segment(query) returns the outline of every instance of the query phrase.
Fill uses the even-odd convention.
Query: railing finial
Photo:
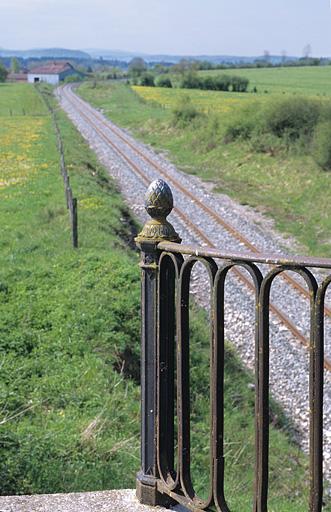
[[[145,197],[145,209],[152,219],[146,222],[141,233],[140,233],[136,239],[137,242],[148,241],[156,242],[161,241],[181,242],[181,240],[174,228],[166,219],[173,209],[173,196],[169,186],[165,181],[158,179],[151,183],[147,190]]]

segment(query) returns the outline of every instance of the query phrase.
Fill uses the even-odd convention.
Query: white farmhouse
[[[65,80],[68,76],[74,76],[81,77],[83,74],[75,70],[72,65],[68,62],[51,62],[33,69],[28,73],[28,82],[31,83],[46,82],[53,85],[57,85],[61,81]]]

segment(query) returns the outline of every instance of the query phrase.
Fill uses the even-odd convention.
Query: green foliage
[[[248,140],[252,138],[254,133],[260,134],[262,130],[263,118],[261,112],[262,106],[255,102],[248,105],[244,104],[234,112],[230,119],[225,120],[223,134],[224,132],[223,140],[226,145],[239,139],[242,140]]]
[[[190,72],[185,73],[181,82],[180,87],[186,89],[200,89],[202,85],[202,81],[201,79],[196,72],[192,71],[188,71]]]
[[[141,58],[139,57],[134,57],[130,62],[128,66],[128,70],[130,75],[134,77],[138,77],[147,70],[147,65],[145,61]]]
[[[162,75],[158,78],[156,85],[158,86],[156,87],[172,88],[172,83],[170,78],[166,76]]]
[[[14,58],[11,59],[11,72],[14,73],[18,73],[20,70],[20,65],[18,59],[14,57]]]
[[[315,127],[319,119],[321,107],[319,103],[313,99],[302,97],[293,97],[284,99],[274,100],[266,105],[263,114],[265,125],[265,130],[279,137],[287,137],[291,140],[296,140],[302,137],[311,139]]]
[[[185,73],[181,82],[180,85],[181,88],[206,90],[221,91],[242,92],[246,92],[250,81],[246,78],[238,76],[220,75],[210,76],[212,75],[202,76],[194,71],[190,71]]]
[[[201,116],[201,115],[192,102],[190,96],[185,96],[179,99],[177,104],[173,110],[173,122],[175,126],[179,126],[183,127],[189,125],[192,121]]]
[[[0,82],[5,82],[6,78],[7,78],[8,72],[5,66],[0,62]]]
[[[331,169],[331,121],[323,121],[318,124],[315,131],[313,140],[312,149],[312,153],[315,160],[318,164],[321,167],[325,170],[330,171]]]
[[[64,81],[66,83],[71,83],[82,82],[84,79],[84,77],[80,75],[70,75],[72,76],[67,76]]]
[[[248,140],[252,140],[252,146],[256,151],[275,153],[275,150],[290,150],[296,148],[296,143],[299,143],[301,151],[303,149],[306,153],[310,151],[310,146],[316,126],[323,110],[322,104],[315,100],[303,97],[295,97],[291,98],[275,98],[264,104],[260,104],[252,105],[238,109],[236,113],[226,127],[224,141],[227,142],[232,142],[237,139]]]
[[[144,73],[141,77],[139,82],[141,86],[146,86],[153,87],[155,86],[154,77],[151,73]]]
[[[231,83],[232,91],[235,92],[246,92],[248,88],[249,82],[250,81],[246,78],[237,76],[233,76],[232,78],[231,76]]]

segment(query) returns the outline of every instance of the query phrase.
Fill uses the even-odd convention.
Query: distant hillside
[[[93,58],[116,59],[128,62],[134,57],[141,57],[147,61],[152,63],[155,62],[159,62],[178,63],[181,59],[193,60],[208,61],[216,64],[227,63],[225,64],[253,63],[257,60],[262,60],[266,58],[263,56],[241,56],[219,55],[180,55],[158,54],[148,54],[141,52],[127,52],[119,50],[93,49],[86,49],[85,51],[89,53]],[[279,55],[268,55],[268,61],[273,64],[280,64],[284,59],[284,57]],[[287,56],[285,60],[298,60],[298,57]]]
[[[36,49],[26,50],[13,50],[0,48],[0,57],[18,57],[26,59],[33,58],[54,58],[83,59],[89,59],[92,57],[87,53],[80,50],[74,50],[59,48]]]

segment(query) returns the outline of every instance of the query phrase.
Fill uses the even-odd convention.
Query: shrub
[[[153,87],[155,86],[154,79],[153,75],[149,73],[146,73],[141,76],[140,83],[141,86],[146,86]]]
[[[183,96],[179,101],[175,107],[173,111],[173,120],[175,125],[178,126],[185,127],[192,121],[196,118],[201,115],[192,102],[190,96]]]
[[[4,65],[0,62],[0,82],[4,82],[6,80],[8,73],[8,72]]]
[[[216,90],[216,85],[215,80],[212,76],[208,76],[202,80],[201,83],[201,88],[205,90]]]
[[[184,76],[180,86],[181,88],[190,89],[198,89],[202,88],[202,85],[203,79],[199,79],[201,78],[194,72],[189,72],[184,75]]]
[[[261,128],[262,120],[260,105],[257,103],[253,102],[249,105],[242,106],[231,118],[225,129],[224,136],[224,142],[228,143],[240,138],[241,139],[246,140],[250,139],[253,135],[255,133],[260,135],[262,130]]]
[[[281,99],[268,104],[264,111],[265,126],[265,130],[279,137],[283,137],[293,141],[303,137],[309,141],[313,135],[314,129],[318,121],[320,113],[320,104],[313,99],[300,97]]]
[[[316,162],[325,170],[331,170],[331,121],[322,121],[316,127],[313,139],[312,148],[312,154]]]
[[[250,81],[246,78],[237,76],[233,76],[232,78],[231,76],[231,81],[232,91],[235,92],[246,92],[248,88],[249,82]]]
[[[169,77],[164,76],[160,76],[157,82],[157,86],[160,87],[168,88],[172,88],[172,83]]]
[[[254,128],[253,122],[248,118],[239,122],[236,120],[228,125],[225,131],[224,138],[224,143],[229,143],[234,141],[240,138],[245,140],[249,139],[252,133]]]
[[[228,91],[232,90],[234,92],[246,92],[248,88],[249,82],[247,78],[236,76],[223,75],[219,75],[214,77],[210,76],[204,77],[199,77],[196,72],[189,71],[184,77],[180,85],[181,88],[196,89],[207,90]]]
[[[264,133],[262,134],[255,130],[250,134],[249,138],[249,142],[251,147],[255,152],[268,154],[271,156],[276,156],[276,154],[287,148],[285,146],[283,141],[278,137],[272,134],[268,133]]]
[[[80,75],[72,75],[67,77],[66,77],[64,81],[66,83],[72,83],[79,82],[83,81],[83,77]]]
[[[227,75],[217,75],[214,80],[215,86],[215,90],[222,91],[229,91],[231,84],[231,77]]]
[[[222,139],[222,135],[220,119],[217,114],[212,114],[205,117],[204,122],[201,127],[201,129],[197,130],[195,136],[193,140],[193,146],[194,150],[198,150],[200,152],[209,152],[218,147]]]

